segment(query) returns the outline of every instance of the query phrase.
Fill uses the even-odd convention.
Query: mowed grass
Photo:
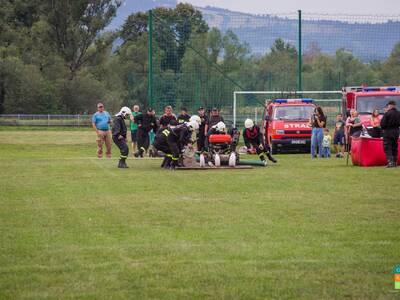
[[[19,131],[2,129],[0,135],[0,299],[317,299],[392,299],[400,296],[394,289],[392,270],[400,261],[400,169],[346,167],[344,159],[310,160],[308,155],[278,155],[278,164],[250,170],[190,171],[166,171],[159,168],[160,160],[128,160],[129,169],[117,170],[117,149],[113,147],[113,158],[109,160],[95,158],[95,137],[93,131]]]

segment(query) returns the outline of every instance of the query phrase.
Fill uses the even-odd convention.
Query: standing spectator
[[[379,111],[378,109],[374,109],[371,115],[371,117],[370,121],[372,126],[371,137],[376,138],[380,138],[382,134],[382,128],[381,130],[380,120],[379,115],[380,117]]]
[[[173,110],[171,106],[167,105],[169,106],[165,106],[164,110],[164,114],[159,118],[160,129],[165,129],[170,125],[175,126],[177,122],[176,116],[173,114]]]
[[[324,128],[324,135],[322,143],[323,153],[323,157],[328,158],[332,157],[331,156],[331,152],[330,150],[331,144],[331,138],[332,140],[330,133],[329,135],[329,130],[328,128]]]
[[[224,122],[224,120],[222,116],[221,117],[218,109],[214,107],[215,108],[212,108],[210,116],[209,121],[206,127],[207,131],[205,132],[208,132],[208,129],[220,122]]]
[[[138,115],[135,119],[135,123],[139,124],[138,125],[138,149],[134,155],[136,157],[142,157],[149,147],[150,143],[150,139],[149,134],[152,129],[155,132],[157,132],[157,119],[156,119],[154,110],[152,108],[148,108],[146,113],[144,114]]]
[[[131,110],[127,107],[122,107],[119,113],[115,115],[112,132],[112,138],[115,144],[120,150],[120,158],[118,168],[129,168],[126,164],[126,160],[129,153],[129,149],[126,140],[127,130],[125,122],[126,117],[131,114]]]
[[[186,107],[182,107],[181,110],[180,116],[179,114],[177,118],[178,124],[186,123],[184,122],[189,122],[190,116],[188,113],[188,111]]]
[[[361,135],[362,131],[362,124],[361,120],[358,116],[358,112],[354,109],[353,108],[350,112],[350,115],[346,121],[346,125],[348,128],[350,138],[351,137],[358,137]]]
[[[111,118],[108,112],[104,110],[104,105],[101,103],[97,103],[97,111],[92,117],[92,128],[96,131],[97,137],[96,142],[97,140],[97,154],[98,158],[102,158],[103,150],[103,143],[105,143],[106,149],[106,157],[109,158],[111,157],[111,135],[110,130]]]
[[[201,122],[199,127],[199,131],[197,135],[197,150],[202,152],[206,150],[205,148],[206,130],[206,124],[208,124],[209,119],[205,113],[205,109],[203,107],[199,107],[198,111],[198,115],[200,118]]]
[[[205,147],[207,151],[208,149],[208,138],[211,133],[212,127],[221,122],[225,123],[224,122],[224,120],[222,116],[220,116],[219,111],[218,109],[214,107],[211,111],[209,120],[208,121],[205,126],[206,137],[205,140]]]
[[[385,113],[380,123],[383,130],[383,145],[385,153],[387,158],[387,163],[388,161],[387,167],[396,167],[398,158],[398,141],[399,137],[400,117],[400,112],[396,108],[396,101],[391,101],[387,104]]]
[[[350,153],[351,149],[351,141],[353,137],[358,137],[361,135],[362,131],[362,125],[361,120],[358,116],[358,112],[354,109],[350,109],[350,116],[347,118],[346,123],[346,132],[348,152]]]
[[[137,149],[137,137],[138,125],[134,122],[134,118],[141,114],[139,105],[135,105],[134,104],[132,113],[130,116],[130,127],[131,133],[132,149],[132,153],[135,153]]]
[[[312,127],[311,148],[311,155],[312,159],[317,157],[316,151],[317,153],[317,147],[318,149],[318,157],[321,158],[322,156],[322,145],[324,134],[323,130],[326,126],[326,117],[323,112],[322,108],[319,106],[317,106],[314,111],[314,113],[311,118],[310,120],[310,124]]]
[[[344,147],[345,131],[344,133],[345,126],[345,122],[343,121],[343,117],[341,113],[336,116],[336,120],[334,134],[334,140],[333,142],[336,155],[337,159],[343,157],[344,153]]]

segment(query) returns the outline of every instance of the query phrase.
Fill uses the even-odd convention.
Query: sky
[[[305,12],[312,13],[345,14],[355,14],[360,15],[364,14],[369,15],[400,15],[400,0],[315,0],[187,0],[183,1],[177,0],[180,2],[187,2],[199,7],[212,6],[223,8],[235,11],[259,14],[284,13],[288,13],[295,12],[300,9]]]

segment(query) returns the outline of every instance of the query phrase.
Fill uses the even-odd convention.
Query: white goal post
[[[296,95],[312,94],[315,95],[322,95],[327,94],[325,95],[334,94],[338,94],[342,95],[342,91],[341,90],[335,91],[331,90],[333,91],[234,91],[233,96],[233,127],[236,127],[237,107],[237,95],[244,94],[265,95],[291,95],[289,96]],[[321,100],[317,99],[320,101],[332,101],[332,99]]]

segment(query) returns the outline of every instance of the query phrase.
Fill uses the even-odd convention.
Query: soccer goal
[[[234,91],[233,96],[233,126],[236,127],[238,122],[242,122],[247,118],[253,118],[254,115],[256,123],[258,116],[262,117],[265,105],[267,101],[279,98],[289,99],[304,98],[310,98],[314,100],[316,105],[322,106],[330,121],[334,120],[333,116],[342,111],[341,107],[342,101],[342,90],[333,91]]]

